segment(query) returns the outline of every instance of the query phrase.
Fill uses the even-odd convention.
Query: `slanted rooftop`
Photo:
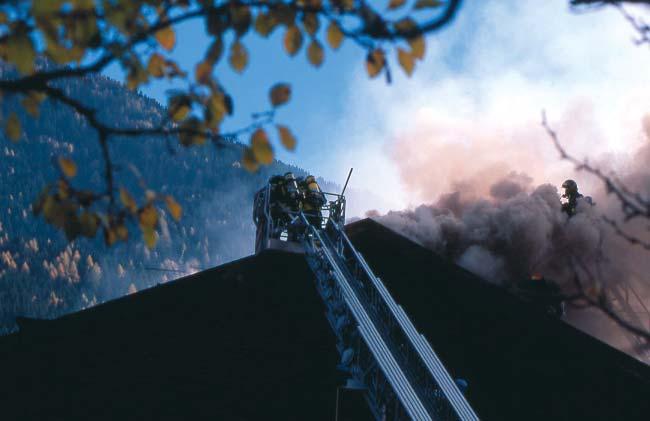
[[[268,251],[50,321],[20,320],[21,332],[0,339],[0,394],[3,402],[2,419],[120,419],[124,418],[169,419],[334,419],[337,387],[345,378],[335,370],[338,359],[333,336],[323,314],[323,308],[302,255]],[[483,420],[646,419],[650,409],[650,368],[623,353],[523,303],[515,297],[373,221],[363,220],[347,226],[352,241],[439,355],[453,376],[468,380],[467,398]]]

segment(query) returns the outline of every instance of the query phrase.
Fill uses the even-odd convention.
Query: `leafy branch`
[[[297,145],[289,127],[275,123],[275,109],[290,100],[291,89],[288,83],[277,83],[269,92],[271,109],[253,115],[249,126],[224,134],[219,130],[224,120],[233,113],[234,101],[215,75],[215,67],[223,58],[236,73],[243,73],[248,65],[249,53],[242,40],[251,31],[266,39],[278,28],[283,28],[282,45],[288,56],[295,56],[305,44],[307,59],[315,67],[320,67],[325,59],[322,36],[333,50],[338,50],[346,38],[367,51],[365,63],[368,75],[376,78],[382,71],[390,81],[390,72],[386,56],[387,47],[397,44],[397,62],[411,76],[417,60],[424,58],[425,46],[424,35],[437,30],[452,21],[460,7],[461,0],[391,0],[384,11],[361,0],[219,0],[57,0],[32,2],[21,0],[0,5],[0,58],[14,66],[18,73],[0,80],[0,92],[7,96],[18,96],[26,112],[36,118],[41,103],[48,99],[74,110],[96,133],[104,164],[105,192],[88,192],[73,188],[71,166],[75,164],[69,158],[61,157],[58,162],[69,162],[58,181],[47,186],[33,209],[42,213],[47,221],[63,229],[70,240],[79,235],[94,236],[101,226],[107,244],[126,239],[125,219],[129,216],[139,221],[147,245],[153,246],[157,224],[156,202],[164,202],[173,216],[181,206],[148,190],[141,206],[134,206],[130,192],[118,194],[109,144],[114,137],[157,136],[166,139],[176,138],[183,147],[202,145],[209,139],[216,147],[244,135],[249,136],[249,144],[244,150],[242,163],[250,172],[273,161],[274,151],[267,128],[275,124],[277,138],[284,148],[291,150]],[[186,85],[184,89],[170,93],[167,105],[167,116],[154,127],[114,127],[103,122],[97,111],[60,87],[59,81],[98,74],[115,62],[122,66],[127,87],[133,89],[157,79],[180,80]],[[176,26],[191,20],[202,20],[211,39],[203,58],[189,73],[169,56],[176,46]],[[4,126],[8,138],[17,142],[21,136],[21,118],[14,112],[5,118]]]

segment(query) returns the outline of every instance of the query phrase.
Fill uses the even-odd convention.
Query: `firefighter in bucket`
[[[322,215],[321,208],[327,203],[325,196],[322,192],[314,176],[313,175],[309,175],[302,180],[301,180],[299,184],[302,194],[302,210],[310,224],[319,229],[322,228]]]

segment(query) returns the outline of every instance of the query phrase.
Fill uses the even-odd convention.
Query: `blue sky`
[[[337,53],[326,47],[325,64],[318,70],[308,65],[304,47],[298,55],[290,59],[281,48],[283,29],[276,30],[268,40],[250,32],[243,40],[251,56],[243,76],[234,73],[223,59],[214,72],[235,99],[235,116],[227,122],[227,129],[247,124],[250,113],[267,108],[269,87],[280,80],[292,83],[293,101],[279,110],[276,121],[288,124],[300,140],[297,150],[293,154],[276,147],[278,158],[308,169],[331,180],[342,182],[350,166],[356,167],[352,187],[368,190],[383,200],[364,200],[356,210],[401,208],[434,201],[437,195],[454,188],[460,182],[470,182],[478,194],[484,194],[485,184],[512,171],[525,172],[537,183],[549,182],[556,185],[571,174],[571,168],[557,160],[557,155],[539,127],[540,110],[544,107],[573,153],[613,163],[622,162],[640,144],[641,120],[646,111],[650,76],[639,70],[650,66],[650,52],[631,43],[634,33],[619,14],[611,9],[579,14],[569,12],[568,0],[472,0],[465,1],[457,20],[448,27],[427,37],[426,59],[417,65],[414,76],[407,79],[393,60],[393,84],[387,85],[383,78],[368,80],[364,68],[364,52],[347,40]],[[190,71],[209,43],[201,21],[188,22],[177,29],[177,45],[172,55]],[[155,83],[141,89],[164,104],[166,83]],[[112,67],[107,74],[121,79],[120,70]]]
[[[350,83],[350,77],[354,68],[363,66],[364,52],[350,42],[344,42],[341,48],[335,52],[326,47],[326,57],[324,65],[317,69],[307,63],[305,41],[300,52],[295,57],[289,57],[282,48],[282,38],[285,28],[277,28],[267,40],[251,30],[242,40],[249,52],[249,63],[243,74],[236,74],[227,64],[228,51],[224,52],[214,74],[235,99],[235,115],[225,121],[224,131],[239,128],[249,123],[251,112],[263,111],[269,108],[268,92],[270,87],[277,82],[290,82],[293,92],[291,103],[278,109],[276,121],[290,125],[299,140],[299,145],[295,154],[276,147],[277,154],[280,159],[306,167],[312,167],[316,161],[312,156],[323,152],[320,146],[311,140],[314,136],[314,131],[323,132],[330,123],[339,119],[344,108],[342,103],[344,99],[341,93],[346,91]],[[182,24],[177,29],[177,44],[171,56],[192,73],[194,64],[201,60],[211,41],[206,34],[202,20],[196,20]],[[154,82],[141,88],[145,94],[165,104],[166,100],[165,92],[174,86],[166,82]],[[107,75],[117,79],[123,78],[121,69],[115,65],[108,70]]]

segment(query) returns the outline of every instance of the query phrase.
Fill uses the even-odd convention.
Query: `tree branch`
[[[605,184],[607,193],[612,194],[618,199],[621,204],[626,221],[639,217],[650,218],[650,201],[644,198],[638,193],[632,192],[628,187],[613,176],[607,176],[601,170],[590,165],[586,160],[581,161],[569,154],[561,144],[556,133],[548,124],[545,111],[542,111],[542,117],[541,124],[551,139],[556,149],[560,155],[561,159],[566,160],[574,164],[577,171],[585,171],[595,176]]]

